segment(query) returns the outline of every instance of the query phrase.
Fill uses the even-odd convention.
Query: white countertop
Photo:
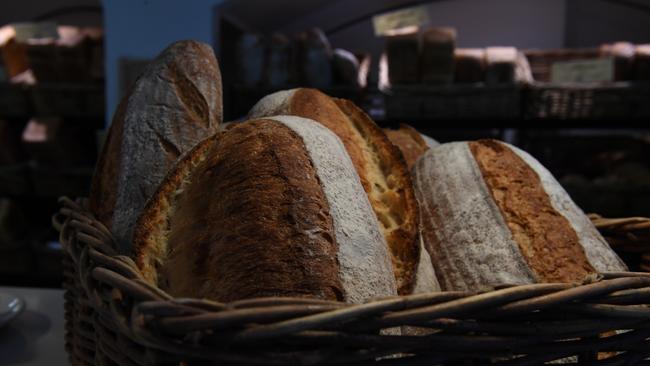
[[[17,365],[25,366],[56,365],[68,365],[68,359],[64,347],[64,307],[63,290],[57,289],[49,289],[14,287],[0,287],[0,292],[11,294],[23,299],[26,304],[25,310],[8,324],[0,328],[0,364],[4,366]]]

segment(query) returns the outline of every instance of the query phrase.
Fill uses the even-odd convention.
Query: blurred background
[[[223,75],[225,120],[238,120],[263,96],[274,91],[301,86],[318,88],[332,95],[353,100],[385,128],[396,128],[405,123],[441,142],[491,137],[506,140],[530,152],[552,171],[582,209],[608,217],[650,216],[650,4],[643,0],[446,0],[434,1],[362,0],[245,0],[181,2],[169,0],[25,0],[3,4],[0,9],[0,235],[0,285],[58,287],[61,282],[61,248],[50,222],[60,196],[86,196],[95,161],[116,105],[148,62],[170,43],[182,39],[196,39],[214,46]]]

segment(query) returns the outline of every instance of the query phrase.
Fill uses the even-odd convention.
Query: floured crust
[[[331,132],[314,122],[295,117],[278,117],[235,124],[208,141],[203,142],[176,166],[159,189],[140,219],[135,233],[136,261],[146,279],[176,296],[203,297],[226,302],[245,298],[265,296],[296,296],[355,302],[362,302],[374,297],[395,295],[396,291],[386,245],[354,169],[340,141]]]
[[[275,93],[265,97],[249,112],[249,117],[253,118],[276,114],[288,114],[312,119],[322,124],[336,134],[342,141],[353,163],[374,210],[390,249],[400,294],[409,294],[413,289],[417,264],[419,260],[419,248],[417,244],[417,204],[413,193],[410,175],[398,149],[391,143],[381,129],[362,111],[350,101],[332,98],[314,89],[303,88]]]
[[[210,45],[192,41],[179,41],[166,48],[145,70],[122,101],[116,112],[104,147],[95,170],[89,197],[91,210],[101,222],[107,225],[116,239],[120,250],[126,254],[131,252],[132,231],[136,220],[145,205],[176,160],[202,140],[214,133],[222,119],[221,78],[218,64]]]
[[[420,134],[413,128],[405,124],[401,124],[399,129],[395,130],[386,128],[384,131],[391,142],[392,143],[399,148],[409,169],[411,169],[419,157],[423,154],[430,148]]]
[[[625,271],[625,267],[612,250],[602,240],[594,244],[593,225],[588,229],[584,221],[588,219],[570,200],[562,188],[540,164],[527,154],[507,144],[491,140],[482,140],[470,143],[464,142],[444,144],[425,153],[414,168],[414,182],[420,206],[423,237],[443,290],[474,290],[502,284],[520,284],[540,282],[581,282],[587,274],[599,271]]]
[[[596,228],[588,217],[584,213],[573,201],[568,194],[550,172],[545,168],[534,158],[526,152],[514,146],[507,145],[510,149],[529,165],[537,174],[545,191],[548,195],[551,203],[555,210],[565,217],[578,236],[585,253],[591,265],[599,272],[615,272],[628,271],[627,267],[621,259],[614,253],[609,245]]]
[[[468,143],[492,198],[499,208],[512,235],[529,267],[533,270],[539,282],[578,282],[594,271],[585,254],[578,236],[567,219],[555,210],[536,172],[506,146],[494,140],[481,140]]]
[[[443,144],[425,153],[417,162],[413,170],[415,191],[419,205],[423,240],[432,260],[436,275],[442,289],[446,291],[474,291],[501,284],[527,284],[535,282],[535,277],[526,264],[484,182],[477,165],[466,143],[461,142]]]

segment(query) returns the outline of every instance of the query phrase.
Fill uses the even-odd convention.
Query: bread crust
[[[399,151],[388,139],[381,129],[361,110],[348,100],[332,98],[315,89],[302,88],[274,93],[263,98],[249,111],[249,118],[286,114],[298,116],[315,120],[335,133],[342,141],[352,161],[375,212],[391,252],[399,294],[407,294],[412,292],[415,282],[415,276],[419,259],[419,248],[417,240],[417,203],[414,195],[409,171]]]
[[[130,254],[133,225],[145,204],[176,160],[200,141],[215,132],[222,119],[221,80],[218,63],[210,46],[194,41],[179,41],[166,48],[146,69],[120,103],[113,119],[107,139],[95,170],[90,192],[90,208],[100,221],[110,228],[122,252]]]
[[[415,129],[408,125],[404,124],[400,124],[400,128],[396,130],[385,128],[384,131],[389,139],[401,152],[407,165],[410,171],[418,158],[430,148],[422,137]]]
[[[147,280],[160,286],[176,296],[204,297],[226,302],[246,298],[265,296],[296,296],[355,302],[361,302],[373,297],[394,295],[396,291],[388,253],[376,220],[368,220],[371,207],[341,143],[331,132],[314,122],[294,117],[275,117],[236,124],[201,144],[183,159],[167,177],[139,220],[135,235],[136,259]],[[313,150],[321,148],[321,143],[328,147],[320,156]]]
[[[435,270],[443,290],[475,290],[503,284],[523,284],[541,282],[580,282],[586,274],[603,270],[626,270],[614,252],[602,242],[592,243],[593,235],[582,230],[575,230],[576,222],[582,222],[582,214],[557,182],[549,179],[550,173],[530,156],[507,144],[495,141],[481,141],[472,143],[462,142],[444,144],[425,153],[414,168],[414,184],[420,207],[422,230],[426,248],[431,255]],[[567,208],[573,212],[572,216],[566,214]],[[587,254],[594,251],[599,254],[591,256]],[[483,151],[490,148],[494,154]],[[603,267],[600,263],[610,263]],[[562,199],[552,198],[559,195]]]

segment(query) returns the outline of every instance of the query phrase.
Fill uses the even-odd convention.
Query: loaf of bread
[[[333,133],[316,122],[295,116],[277,116],[235,124],[201,143],[181,160],[165,179],[139,219],[134,239],[136,261],[146,279],[178,297],[206,298],[226,302],[255,297],[276,296],[308,297],[359,303],[371,298],[396,295],[395,281],[387,247],[369,201],[342,142]]]
[[[467,48],[463,49],[455,49],[455,64],[454,68],[455,74],[455,82],[460,83],[472,83],[483,82],[485,79],[486,64],[485,66],[485,50],[480,48]]]
[[[643,81],[650,81],[650,44],[645,44],[641,45],[637,45],[635,48],[635,59],[634,63],[635,65],[634,80]]]
[[[381,129],[361,110],[349,101],[330,97],[314,89],[294,89],[274,93],[263,98],[249,111],[249,118],[258,118],[282,114],[298,116],[315,120],[331,130],[341,139],[354,165],[380,224],[384,235],[389,246],[397,279],[398,290],[400,294],[411,293],[417,280],[416,266],[420,257],[417,239],[417,204],[415,200],[409,171],[399,151],[388,139]]]
[[[123,253],[129,253],[133,227],[146,202],[152,195],[169,170],[180,156],[208,136],[214,133],[222,119],[222,101],[220,73],[217,61],[210,46],[194,41],[180,41],[169,46],[148,66],[129,92],[122,100],[116,111],[93,177],[89,199],[91,209],[98,219],[110,229]]]
[[[343,49],[335,49],[333,52],[332,64],[334,80],[336,84],[356,87],[360,86],[359,76],[360,70],[360,65],[355,55],[348,51]]]
[[[601,56],[614,58],[614,80],[617,81],[631,80],[634,71],[633,68],[633,64],[635,53],[635,46],[628,42],[618,42],[611,44],[605,44],[601,46]]]
[[[332,49],[329,41],[323,31],[317,28],[314,28],[298,36],[298,68],[300,75],[300,84],[315,87],[329,87],[332,83]]]
[[[507,84],[512,84],[515,82],[518,53],[516,48],[512,47],[488,47],[486,50],[486,83],[490,85]]]
[[[384,130],[388,138],[401,152],[410,171],[419,157],[432,147],[439,145],[436,141],[429,137],[421,134],[412,127],[406,124],[400,124],[399,129],[395,130],[387,128]],[[426,137],[429,141],[425,140]]]
[[[387,62],[388,81],[390,85],[409,84],[419,83],[419,36],[417,32],[400,34],[385,36],[385,51]]]
[[[601,236],[585,214],[576,206],[561,186],[543,166],[527,153],[513,146],[493,140],[481,140],[473,142],[459,142],[443,144],[429,151],[419,159],[414,169],[414,186],[419,203],[423,238],[433,261],[436,274],[443,290],[477,290],[485,287],[506,284],[524,284],[542,282],[581,282],[589,273],[611,271],[626,271],[626,267]]]
[[[456,40],[456,32],[454,28],[440,27],[434,27],[421,30],[420,74],[420,80],[425,84],[447,84],[452,82],[454,77],[454,52]]]

